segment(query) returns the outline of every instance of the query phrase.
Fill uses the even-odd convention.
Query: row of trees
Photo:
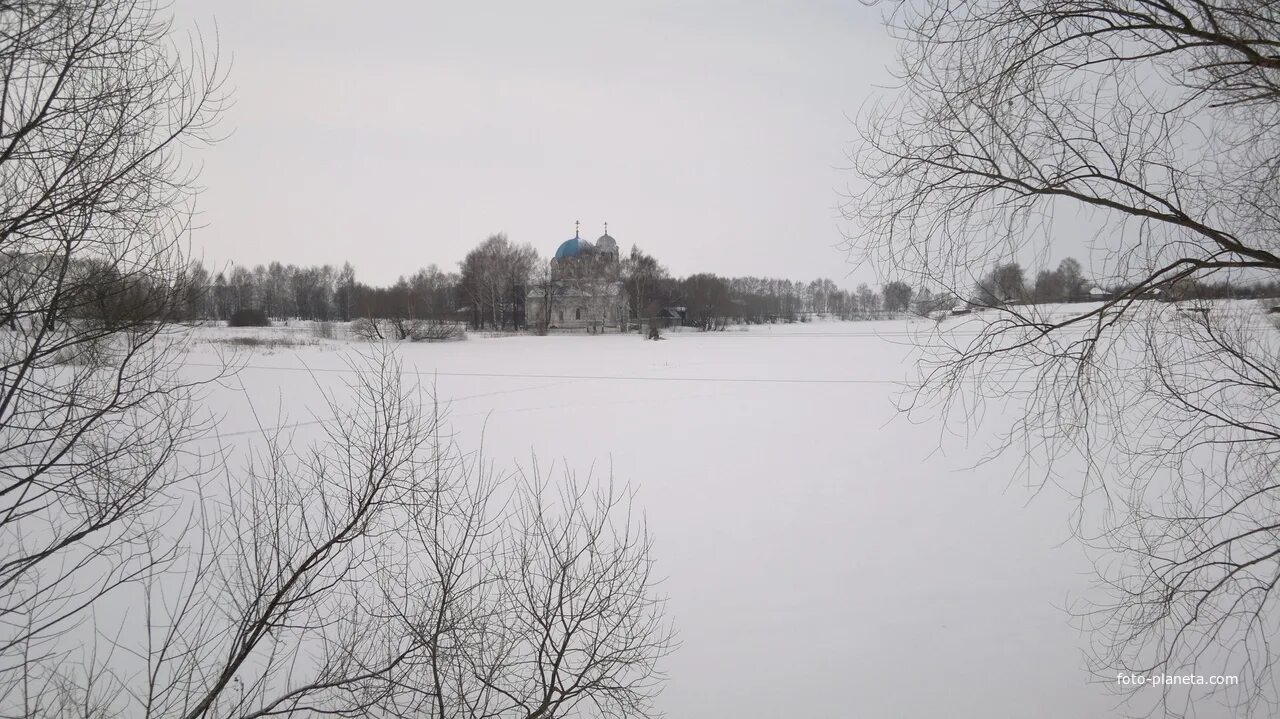
[[[995,266],[977,283],[973,296],[975,303],[985,306],[995,306],[1009,302],[1030,303],[1079,302],[1097,298],[1090,293],[1095,289],[1100,290],[1102,297],[1138,295],[1148,296],[1156,293],[1163,298],[1176,301],[1206,299],[1246,299],[1280,297],[1280,281],[1254,277],[1249,279],[1224,277],[1182,277],[1151,285],[1140,285],[1133,282],[1091,280],[1085,276],[1079,261],[1069,257],[1060,262],[1055,270],[1040,270],[1032,283],[1023,268],[1016,262],[1001,263]]]
[[[617,263],[569,263],[557,269],[530,244],[516,244],[502,234],[494,234],[467,253],[457,272],[446,272],[433,264],[386,287],[358,282],[352,265],[295,266],[274,262],[254,267],[234,266],[213,276],[202,264],[194,264],[185,283],[190,296],[186,316],[201,319],[226,319],[239,310],[260,309],[273,319],[348,320],[466,320],[476,329],[514,330],[545,323],[550,319],[525,316],[525,298],[530,291],[554,296],[553,285],[568,275],[579,290],[605,292],[603,285],[621,282],[634,323],[668,308],[679,308],[686,323],[708,329],[731,323],[793,322],[820,314],[849,320],[910,311],[921,315],[951,308],[961,301],[954,292],[918,287],[897,279],[876,289],[864,283],[849,291],[827,278],[808,282],[762,277],[722,277],[709,273],[674,278],[657,259],[635,247]],[[1018,262],[998,263],[979,280],[968,299],[986,307],[1012,302],[1078,302],[1088,300],[1096,282],[1086,276],[1079,261],[1068,256],[1055,269],[1038,271],[1033,280]],[[1183,278],[1162,288],[1170,299],[1187,299],[1276,296],[1280,291],[1276,284]],[[1114,295],[1129,288],[1125,283],[1107,283],[1101,288]]]
[[[1007,302],[1077,302],[1087,300],[1093,284],[1084,276],[1080,263],[1073,258],[1068,257],[1060,262],[1055,270],[1041,270],[1032,282],[1028,282],[1023,268],[1016,262],[998,264],[977,283],[974,294],[975,302],[985,306],[992,306]]]
[[[808,282],[758,277],[721,277],[710,272],[675,278],[652,256],[635,247],[617,263],[573,263],[557,269],[531,245],[514,243],[499,233],[488,238],[466,255],[456,274],[432,265],[385,287],[358,282],[353,265],[300,266],[275,262],[250,268],[238,265],[215,274],[197,262],[188,273],[190,296],[185,314],[191,318],[224,320],[244,309],[262,310],[269,318],[346,321],[357,319],[465,319],[478,329],[520,329],[539,321],[524,314],[525,298],[530,291],[552,293],[554,283],[570,274],[575,286],[620,283],[635,322],[657,309],[682,308],[690,323],[707,327],[732,321],[756,323],[800,320],[815,314],[847,318],[912,310],[913,290],[903,282],[890,282],[881,291],[864,284],[851,291],[840,288],[829,278]]]
[[[213,274],[200,263],[193,264],[189,272],[191,293],[188,309],[190,317],[200,319],[226,319],[240,310],[259,309],[272,319],[342,320],[347,321],[362,317],[409,317],[427,319],[455,310],[461,302],[458,274],[444,272],[432,265],[387,287],[372,286],[357,282],[353,265],[296,266],[274,262],[252,268],[237,265]]]
[[[353,265],[296,266],[276,262],[251,268],[236,266],[214,275],[199,262],[168,280],[168,287],[126,275],[110,262],[99,259],[72,263],[63,318],[110,319],[124,314],[139,319],[228,319],[242,311],[260,312],[273,320],[351,321],[356,319],[469,321],[474,328],[517,329],[549,319],[523,316],[526,291],[552,293],[555,280],[569,273],[578,288],[621,282],[635,322],[666,308],[682,308],[687,323],[708,329],[730,323],[793,322],[818,314],[850,319],[906,312],[922,314],[953,308],[960,300],[949,292],[916,289],[904,281],[890,281],[878,289],[862,284],[852,291],[839,288],[830,278],[806,282],[757,277],[724,278],[707,272],[676,279],[655,258],[635,248],[613,267],[575,263],[556,273],[531,245],[517,245],[496,234],[468,253],[458,273],[448,273],[433,264],[386,287],[357,282]],[[1096,283],[1085,276],[1078,261],[1067,257],[1053,270],[1040,270],[1032,283],[1019,263],[999,263],[977,282],[969,300],[984,307],[1015,303],[1079,302],[1090,299],[1090,290],[1099,285],[1109,296],[1123,293],[1132,286],[1124,283]],[[1179,300],[1270,297],[1280,296],[1280,283],[1185,278],[1160,286],[1167,298]],[[172,307],[155,301],[154,297],[171,294],[178,289],[182,300]],[[10,258],[1,274],[16,276],[22,268]],[[20,282],[0,283],[0,292],[20,286]]]

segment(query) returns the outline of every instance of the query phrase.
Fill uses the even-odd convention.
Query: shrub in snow
[[[350,328],[352,335],[359,339],[371,341],[382,339],[383,335],[376,322],[367,318],[360,318],[351,323]]]
[[[409,337],[412,341],[445,341],[459,339],[465,339],[465,332],[459,323],[439,320],[429,320],[416,323],[410,332]]]
[[[264,311],[256,308],[246,308],[237,311],[231,315],[228,321],[228,327],[269,327],[271,324]]]

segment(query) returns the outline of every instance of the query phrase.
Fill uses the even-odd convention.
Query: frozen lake
[[[1050,490],[1035,497],[1010,476],[1016,457],[973,469],[987,442],[946,437],[938,422],[908,422],[893,409],[897,383],[911,372],[910,330],[919,324],[823,322],[714,333],[673,333],[663,342],[645,342],[635,335],[470,338],[465,342],[401,345],[398,356],[448,404],[451,422],[465,449],[480,446],[499,468],[538,462],[632,483],[657,539],[655,554],[682,644],[665,665],[671,679],[659,705],[672,717],[1032,716],[1065,718],[1119,716],[1115,699],[1082,668],[1086,640],[1063,609],[1089,589],[1090,566],[1068,532],[1069,499]],[[245,353],[239,376],[211,397],[226,442],[252,442],[255,420],[269,426],[309,422],[320,408],[319,387],[342,382],[350,356],[368,345],[329,342]],[[214,359],[213,345],[197,344],[187,356],[193,372]],[[301,424],[298,436],[305,439],[313,425]]]

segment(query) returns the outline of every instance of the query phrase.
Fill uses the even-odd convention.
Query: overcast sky
[[[275,260],[300,264],[353,262],[362,281],[385,283],[433,262],[452,271],[468,249],[495,231],[550,255],[581,219],[584,238],[597,238],[605,221],[625,252],[633,243],[656,256],[674,273],[757,274],[803,279],[828,276],[846,285],[875,278],[864,271],[848,279],[849,266],[834,245],[840,241],[839,194],[851,180],[845,153],[855,133],[849,119],[888,77],[892,48],[877,11],[847,0],[646,2],[303,2],[177,0],[179,26],[218,36],[236,102],[222,121],[229,138],[203,154],[202,229],[194,240],[208,262],[255,264]]]

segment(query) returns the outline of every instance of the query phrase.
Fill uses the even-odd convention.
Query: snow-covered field
[[[666,664],[671,679],[659,705],[672,717],[1071,717],[1118,716],[1114,698],[1081,668],[1085,641],[1063,608],[1089,590],[1089,563],[1068,536],[1069,499],[1050,491],[1036,496],[1010,479],[1016,456],[972,470],[988,441],[945,438],[937,422],[909,423],[894,411],[895,384],[911,373],[910,333],[927,325],[907,322],[825,322],[714,333],[673,333],[663,342],[645,342],[635,335],[478,338],[443,344],[403,344],[397,349],[404,366],[437,390],[465,447],[480,446],[501,467],[537,460],[634,484],[657,540],[655,553],[682,644]],[[310,340],[304,332],[274,330],[240,331],[240,335],[292,337],[311,344],[242,348],[242,371],[209,398],[227,443],[252,442],[257,426],[295,425],[300,441],[313,430],[322,387],[341,382],[353,355],[370,347],[356,342]],[[187,356],[189,373],[207,372],[233,330],[203,330]]]

